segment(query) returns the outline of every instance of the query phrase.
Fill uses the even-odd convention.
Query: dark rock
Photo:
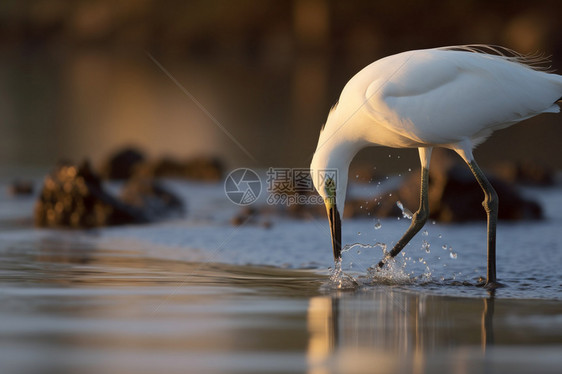
[[[26,180],[15,180],[9,185],[8,189],[8,193],[13,196],[17,196],[32,195],[33,193],[34,187],[33,182]]]
[[[257,209],[253,207],[243,207],[238,213],[233,216],[231,220],[231,224],[235,226],[248,225],[255,225],[260,226],[267,229],[271,228],[273,224],[269,219],[265,219],[262,217],[265,213],[265,209]]]
[[[160,178],[164,177],[171,178],[184,178],[184,167],[183,163],[176,159],[169,157],[165,157],[156,161],[152,161],[144,164],[141,167],[139,175],[143,177],[156,178]]]
[[[492,169],[495,174],[507,182],[521,184],[531,186],[551,186],[555,184],[555,179],[553,170],[539,163],[531,161],[521,161],[517,162],[505,162],[496,164]]]
[[[170,191],[161,183],[154,180],[143,178],[133,178],[126,183],[121,193],[121,197],[122,201],[137,208],[141,209],[144,213],[151,221],[166,218],[183,216],[185,211],[184,204],[182,200],[176,195]]]
[[[136,166],[145,161],[145,157],[142,152],[134,148],[125,148],[110,156],[104,163],[101,169],[101,175],[103,178],[115,180],[122,180],[129,179],[133,174]]]
[[[185,174],[187,179],[199,180],[204,181],[221,181],[223,176],[224,168],[223,164],[218,158],[210,157],[199,157],[188,160],[185,164]]]
[[[121,202],[107,193],[102,187],[101,180],[91,169],[90,164],[86,161],[81,165],[63,164],[58,166],[51,174],[46,177],[39,197],[35,207],[35,225],[42,227],[60,227],[87,228],[123,224],[148,222],[147,218],[142,211]]]
[[[138,175],[145,177],[156,178],[178,178],[203,181],[221,181],[223,176],[224,168],[223,164],[218,158],[210,157],[198,157],[183,161],[166,157],[155,162],[151,162],[141,165],[138,171]]]
[[[437,201],[434,211],[429,217],[444,222],[457,222],[473,220],[486,220],[486,214],[481,204],[484,196],[482,191],[469,169],[464,165],[456,165],[447,171],[444,177],[430,184],[429,191],[430,200]],[[490,174],[488,178],[499,196],[499,203],[498,219],[505,220],[538,219],[542,218],[542,209],[538,203],[526,199],[510,184]]]
[[[293,191],[286,194],[286,201],[280,199],[280,204],[282,207],[286,207],[286,211],[289,216],[293,218],[307,219],[326,216],[326,209],[324,203],[319,203],[322,199],[316,191]]]
[[[432,161],[428,189],[429,197],[430,219],[445,222],[459,222],[475,220],[486,220],[486,215],[482,205],[484,194],[467,165],[442,151],[436,149]],[[499,220],[542,219],[542,207],[536,202],[524,198],[513,185],[495,176],[488,173],[487,177],[499,196],[499,207],[498,216]],[[414,211],[419,208],[420,176],[418,172],[405,179],[401,187],[396,191],[391,192],[394,198],[385,197],[382,204],[371,212],[377,216],[402,216],[401,210],[396,207],[396,201],[400,201],[404,206]]]
[[[456,155],[449,151],[435,148],[431,162],[430,175],[428,190],[429,196],[430,219],[443,222],[459,222],[475,220],[486,220],[486,214],[482,206],[484,194],[467,165]],[[405,177],[400,187],[375,198],[354,198],[348,195],[343,216],[347,218],[364,217],[402,217],[403,213],[396,203],[400,201],[404,206],[414,212],[418,209],[420,198],[420,174],[419,170]],[[500,203],[498,215],[500,220],[542,219],[542,208],[537,202],[524,198],[512,184],[492,174],[486,174],[498,194]],[[326,217],[324,205],[300,204],[294,204],[287,207],[286,212],[294,218]]]
[[[231,224],[235,226],[240,226],[247,223],[255,223],[256,216],[257,212],[255,208],[251,207],[243,207],[238,213],[233,216],[231,220]]]

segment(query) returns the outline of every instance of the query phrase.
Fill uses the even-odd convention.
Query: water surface
[[[391,244],[409,224],[408,220],[382,219],[380,228],[375,228],[376,219],[344,221],[344,242],[364,244],[351,247],[344,255],[344,270],[359,282],[357,290],[343,291],[330,287],[331,252],[326,220],[299,221],[270,217],[274,225],[267,229],[258,223],[263,217],[237,228],[227,222],[234,209],[225,203],[218,186],[171,183],[186,197],[201,196],[190,204],[190,217],[153,225],[118,227],[87,231],[41,230],[32,228],[30,211],[34,200],[3,196],[0,223],[0,372],[151,373],[157,371],[191,373],[427,373],[431,372],[558,373],[562,362],[562,306],[559,233],[562,195],[558,189],[542,191],[540,197],[549,203],[545,222],[499,224],[498,275],[507,286],[493,294],[474,286],[477,277],[485,274],[485,224],[453,225],[430,224],[405,250],[392,269],[373,278],[366,269],[380,258],[383,249],[376,242]]]

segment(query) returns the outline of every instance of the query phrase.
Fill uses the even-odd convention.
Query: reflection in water
[[[310,299],[307,322],[310,335],[307,352],[307,356],[310,369],[309,374],[323,374],[329,372],[326,367],[326,362],[337,346],[338,336],[339,331],[338,324],[338,298],[334,297],[314,297]]]
[[[482,313],[481,324],[481,343],[483,351],[485,352],[487,347],[494,345],[493,320],[494,310],[494,292],[492,291],[489,298],[483,298],[484,305]]]
[[[308,328],[310,336],[307,354],[310,367],[309,373],[318,374],[339,372],[338,367],[355,368],[371,368],[379,372],[389,372],[406,371],[416,373],[423,373],[433,366],[432,357],[444,347],[451,351],[460,346],[481,346],[483,353],[494,343],[493,325],[494,297],[482,299],[466,299],[450,300],[446,298],[420,294],[413,294],[386,288],[381,290],[371,290],[354,294],[343,294],[313,297],[310,301],[308,311]],[[468,372],[475,368],[465,356],[464,359],[454,363],[454,372]]]

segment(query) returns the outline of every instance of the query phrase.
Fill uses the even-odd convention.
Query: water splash
[[[387,246],[386,244],[381,242],[378,242],[374,244],[373,247],[374,248],[378,247],[381,248],[384,257],[385,256],[388,254],[387,250]]]
[[[431,244],[428,241],[424,240],[423,239],[422,245],[422,249],[424,249],[426,253],[430,253],[430,248]]]
[[[397,206],[402,212],[403,217],[411,220],[414,214],[399,201],[397,201],[396,204]]]
[[[327,286],[328,289],[335,290],[352,290],[357,289],[359,285],[355,279],[351,276],[344,273],[342,269],[342,263],[341,259],[336,262],[331,270],[329,279],[329,283]]]
[[[371,244],[354,243],[346,245],[342,249],[343,258],[341,262],[337,263],[330,273],[330,281],[323,288],[329,291],[338,291],[355,290],[366,285],[379,284],[397,285],[412,284],[425,284],[429,282],[439,282],[439,278],[434,279],[432,261],[425,255],[430,253],[431,244],[427,240],[423,240],[421,248],[425,251],[424,255],[407,255],[406,251],[402,251],[400,256],[387,259],[384,267],[378,268],[378,259],[388,256],[387,243],[378,242]],[[377,249],[381,251],[381,255],[377,254]]]
[[[395,257],[387,260],[383,268],[379,268],[377,265],[373,266],[368,269],[368,276],[372,282],[378,282],[386,284],[409,284],[414,281],[406,270],[406,262],[404,257]]]
[[[360,243],[346,244],[342,249],[342,254],[348,253],[353,253],[352,249],[356,249],[356,252],[359,256],[362,252],[362,250],[369,249],[379,248],[382,250],[382,254],[384,257],[387,253],[386,248],[387,250],[387,246],[385,243],[379,242],[374,243],[376,244],[366,244]]]

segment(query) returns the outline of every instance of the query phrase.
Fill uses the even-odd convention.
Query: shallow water
[[[235,208],[224,202],[221,186],[173,183],[169,184],[190,201],[190,218],[151,225],[121,227],[87,231],[39,230],[31,227],[30,213],[34,200],[3,197],[0,219],[0,373],[24,372],[147,373],[151,372],[234,373],[330,373],[471,372],[558,373],[562,362],[562,293],[561,248],[557,237],[562,221],[562,192],[558,189],[526,191],[546,201],[547,220],[536,223],[499,224],[498,277],[507,287],[498,289],[494,296],[474,285],[477,277],[485,274],[485,224],[451,225],[427,224],[427,234],[420,233],[390,270],[373,275],[366,270],[382,256],[382,242],[390,246],[407,226],[409,220],[380,219],[381,227],[375,229],[376,219],[344,221],[343,241],[358,244],[344,253],[343,272],[354,277],[359,287],[351,291],[336,290],[329,281],[328,267],[332,265],[328,228],[325,220],[298,221],[269,217],[274,224],[268,229],[259,224],[262,218],[237,228],[227,223]]]

